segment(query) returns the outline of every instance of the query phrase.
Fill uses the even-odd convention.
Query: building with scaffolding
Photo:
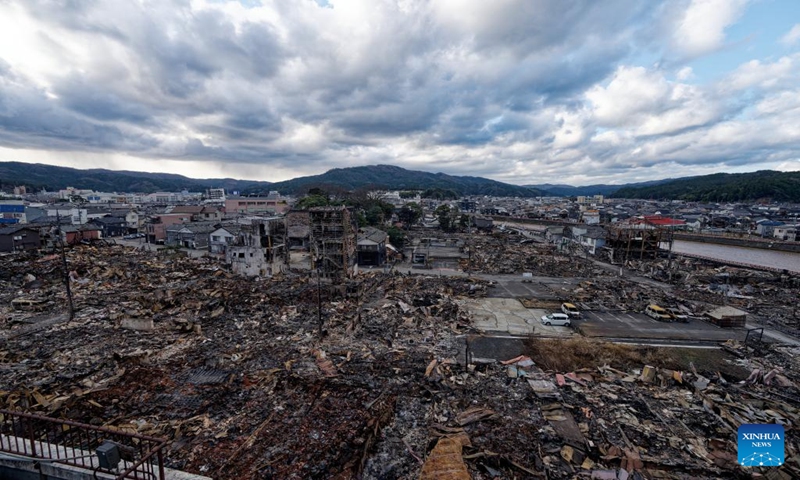
[[[632,260],[654,259],[658,257],[663,247],[670,248],[673,240],[672,229],[658,222],[652,222],[645,219],[631,219],[630,221],[622,222],[609,226],[605,244],[605,248],[609,250],[611,261],[623,263]]]
[[[310,237],[310,247],[313,267],[318,268],[321,276],[331,278],[349,277],[353,270],[356,260],[357,229],[350,211],[346,207],[340,206],[338,207],[316,207],[309,209]]]

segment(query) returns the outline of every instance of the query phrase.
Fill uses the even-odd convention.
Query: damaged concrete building
[[[350,211],[346,207],[340,206],[338,207],[316,207],[309,209],[310,239],[310,247],[314,267],[318,269],[322,276],[332,278],[349,277],[352,273],[356,260],[357,227]]]
[[[469,257],[464,251],[464,240],[455,238],[440,239],[434,238],[422,238],[414,248],[412,256],[412,264],[425,266],[427,268],[443,268],[454,269],[459,268],[460,262]]]
[[[285,219],[287,231],[287,244],[289,249],[299,249],[308,250],[310,246],[310,218],[308,210],[292,210],[286,214]]]
[[[250,277],[256,276],[269,277],[280,271],[282,265],[288,264],[288,251],[286,247],[286,225],[282,217],[271,217],[267,218],[255,218],[250,220],[250,224],[240,226],[236,236],[230,241],[225,251],[226,261],[234,272]]]
[[[219,224],[212,222],[195,222],[193,223],[172,225],[166,229],[166,244],[169,245],[182,247],[190,249],[204,249],[208,248],[210,233],[218,228]]]

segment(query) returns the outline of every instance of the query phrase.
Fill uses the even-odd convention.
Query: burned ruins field
[[[464,337],[480,335],[458,299],[486,297],[495,287],[480,277],[366,273],[331,284],[306,273],[291,271],[261,280],[237,276],[215,261],[113,245],[73,247],[67,253],[77,315],[68,321],[60,256],[0,258],[0,402],[3,408],[34,412],[168,439],[167,466],[215,478],[350,479],[464,478],[436,476],[449,467],[475,478],[622,478],[629,473],[640,478],[747,478],[753,471],[736,466],[735,431],[741,423],[783,423],[787,432],[787,463],[769,478],[800,476],[797,460],[798,348],[770,345],[757,352],[731,341],[723,353],[633,348],[584,339],[525,341],[525,355],[500,362],[465,364]],[[598,267],[582,259],[540,260],[529,264],[537,276],[577,277],[572,299],[601,309],[645,301],[652,294],[630,284],[611,291],[603,283],[611,274],[591,275]],[[706,285],[694,275],[683,288],[702,302]],[[768,280],[741,284],[765,290],[779,284]],[[472,261],[492,264],[488,247]],[[319,332],[318,295],[322,306],[323,336]]]

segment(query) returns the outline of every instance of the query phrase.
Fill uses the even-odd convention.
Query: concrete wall
[[[260,276],[271,276],[272,272],[271,265],[267,262],[264,249],[259,247],[239,246],[228,246],[226,253],[226,261],[231,265],[231,269],[236,273],[249,277]]]
[[[793,244],[791,243],[785,243],[778,241],[756,241],[744,238],[737,238],[716,236],[679,233],[675,233],[673,237],[677,240],[683,240],[696,242],[738,246],[752,248],[756,248],[800,253],[800,243]]]

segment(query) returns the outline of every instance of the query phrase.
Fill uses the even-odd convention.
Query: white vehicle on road
[[[562,313],[571,317],[580,317],[581,313],[575,305],[571,303],[563,303],[561,306]]]
[[[551,314],[542,316],[541,321],[544,325],[565,326],[571,326],[570,318],[566,314],[560,313],[553,313]]]

